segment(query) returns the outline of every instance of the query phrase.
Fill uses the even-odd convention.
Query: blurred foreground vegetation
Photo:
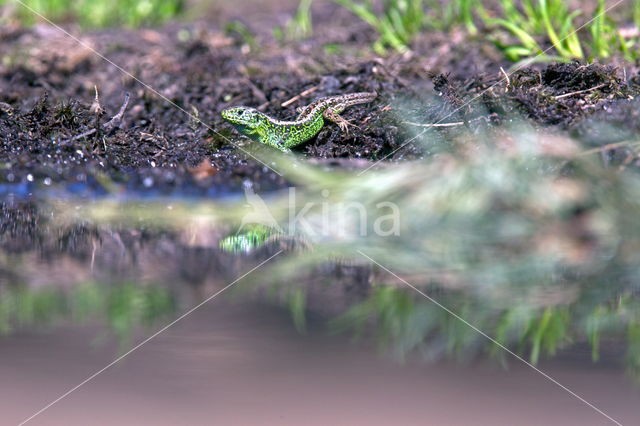
[[[240,222],[246,213],[245,201],[172,204],[171,210],[145,202],[125,204],[109,201],[88,204],[79,209],[64,211],[66,220],[90,220],[102,224],[122,226],[142,223],[150,227],[180,229],[198,227],[242,229],[220,242],[223,250],[238,246],[238,256],[268,257],[264,250],[286,247],[292,239],[304,242],[264,267],[241,288],[245,291],[261,289],[290,308],[296,327],[304,329],[304,316],[315,298],[307,290],[320,287],[322,295],[344,284],[346,275],[326,275],[327,265],[373,271],[362,284],[370,287],[365,296],[332,316],[329,326],[332,331],[377,336],[382,347],[401,357],[417,352],[432,360],[447,356],[468,360],[481,352],[507,360],[507,354],[469,324],[535,363],[573,344],[589,344],[595,362],[604,352],[623,347],[630,370],[637,376],[640,370],[640,223],[634,213],[640,209],[640,175],[637,169],[640,141],[633,136],[615,144],[625,160],[602,160],[612,148],[594,148],[573,137],[532,128],[525,121],[513,118],[508,126],[460,131],[444,139],[434,128],[416,132],[416,140],[429,155],[419,161],[381,165],[368,170],[324,169],[265,149],[255,152],[297,184],[294,200],[290,191],[269,194],[265,201],[282,229],[256,236],[256,229]],[[373,224],[390,213],[382,205],[394,205],[401,216],[397,233],[376,233]],[[292,227],[291,208],[298,212],[305,208],[305,224]],[[333,306],[339,301],[323,300],[321,306]]]
[[[416,351],[431,359],[449,355],[466,360],[483,351],[505,360],[507,354],[468,325],[473,325],[534,363],[574,343],[590,343],[594,361],[599,358],[603,342],[625,342],[628,365],[635,375],[640,374],[640,223],[633,212],[640,210],[640,176],[636,167],[602,162],[603,150],[591,149],[575,139],[530,128],[525,122],[516,120],[510,128],[473,134],[464,132],[444,145],[435,133],[421,136],[425,149],[434,154],[423,161],[359,173],[313,170],[299,166],[284,168],[309,190],[307,202],[316,203],[320,217],[322,206],[318,194],[328,191],[339,218],[344,205],[366,205],[368,222],[381,215],[380,203],[395,203],[401,213],[401,227],[397,235],[379,235],[369,230],[363,234],[357,211],[339,221],[331,220],[331,235],[317,238],[312,250],[273,267],[271,284],[299,283],[304,288],[311,272],[332,257],[366,265],[371,258],[377,271],[370,296],[331,322],[333,330],[376,334],[385,348],[402,357]],[[637,158],[640,141],[633,138],[620,144],[630,157]],[[460,320],[411,287],[415,287],[465,320]]]

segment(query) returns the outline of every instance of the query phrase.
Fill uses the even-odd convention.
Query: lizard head
[[[221,112],[221,116],[232,124],[239,132],[249,136],[254,135],[259,128],[263,125],[266,119],[264,115],[254,108],[248,107],[234,107],[226,109]]]

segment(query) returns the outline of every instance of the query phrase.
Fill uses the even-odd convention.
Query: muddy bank
[[[349,108],[343,115],[357,125],[346,135],[333,125],[326,125],[317,137],[294,150],[307,157],[403,161],[433,154],[421,144],[427,139],[444,142],[463,132],[483,132],[522,116],[537,126],[565,131],[595,146],[619,141],[638,130],[634,97],[638,95],[640,78],[632,66],[565,64],[531,67],[513,73],[506,82],[500,68],[512,65],[501,61],[492,45],[458,34],[430,33],[417,42],[414,53],[381,58],[359,54],[354,49],[371,43],[365,30],[338,26],[356,18],[343,14],[323,32],[306,42],[293,45],[270,42],[256,45],[232,31],[225,32],[212,24],[170,25],[160,30],[112,31],[78,35],[79,43],[48,27],[37,26],[32,29],[5,29],[2,34],[0,76],[0,148],[2,192],[23,195],[63,182],[62,191],[78,195],[110,193],[123,188],[154,195],[181,194],[213,197],[239,191],[245,181],[251,181],[258,191],[287,186],[286,180],[253,157],[251,144],[223,122],[218,113],[227,106],[252,105],[274,117],[288,119],[295,117],[295,109],[318,97],[360,91],[377,91],[380,96],[374,102]],[[119,121],[113,122],[128,92],[132,96]],[[340,42],[340,54],[327,53],[327,44]],[[423,125],[448,124],[425,133]],[[113,64],[96,56],[92,49],[105,54]],[[618,132],[602,131],[609,121]]]

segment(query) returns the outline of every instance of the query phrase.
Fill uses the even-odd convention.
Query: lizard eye
[[[243,118],[246,120],[252,122],[256,122],[259,120],[259,116],[257,112],[253,110],[245,110]]]

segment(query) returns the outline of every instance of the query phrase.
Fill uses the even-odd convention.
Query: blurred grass
[[[296,12],[288,21],[284,27],[275,26],[273,29],[273,34],[276,39],[281,41],[291,41],[302,40],[312,36],[313,34],[313,25],[311,11],[313,0],[301,0]]]
[[[524,0],[518,3],[507,0],[488,1],[472,0],[454,0],[447,2],[420,0],[332,0],[369,25],[379,36],[372,49],[382,55],[388,47],[399,52],[406,52],[419,34],[433,28],[440,30],[449,30],[455,27],[462,27],[471,35],[479,35],[493,41],[509,60],[531,59],[537,56],[544,61],[552,57],[568,60],[606,58],[616,53],[631,61],[638,58],[638,35],[628,35],[619,29],[625,19],[613,20],[605,0],[599,0],[593,5],[568,5],[562,0]],[[627,12],[628,18],[637,25],[640,8],[635,0]]]
[[[171,294],[167,288],[156,286],[145,286],[126,282],[117,284],[87,283],[64,290],[52,287],[32,288],[22,285],[0,287],[0,334],[8,334],[14,331],[31,327],[49,327],[65,320],[73,320],[81,323],[95,321],[106,324],[111,332],[116,336],[122,348],[126,348],[130,343],[136,328],[152,326],[158,320],[166,318],[175,311],[175,303]]]
[[[332,0],[338,5],[348,10],[371,27],[378,37],[371,47],[378,54],[385,54],[389,49],[406,53],[420,34],[430,31],[448,31],[459,27],[472,36],[482,37],[496,45],[508,59],[515,61],[536,58],[544,62],[552,58],[568,60],[575,59],[593,60],[618,55],[630,61],[638,59],[640,40],[637,31],[640,20],[640,1],[634,0],[613,16],[605,0],[598,0],[590,5],[568,4],[561,0],[524,0],[516,3],[506,0],[485,1],[479,0],[455,0],[443,2],[439,0]],[[39,13],[56,22],[76,22],[87,28],[118,26],[138,27],[144,25],[157,25],[183,14],[188,6],[197,15],[213,6],[203,1],[187,2],[183,0],[77,0],[20,0]],[[314,0],[300,0],[298,7],[284,26],[274,24],[270,30],[278,41],[297,41],[311,37],[314,31],[311,9]],[[27,25],[37,23],[39,18],[19,3],[12,0],[0,0],[0,6],[4,9],[3,18],[12,17]],[[629,30],[628,23],[635,23],[635,31]],[[581,24],[586,26],[577,32]]]
[[[445,141],[428,132],[416,139],[430,155],[418,161],[382,166],[363,173],[342,169],[327,170],[279,153],[263,151],[261,159],[273,165],[298,187],[293,201],[287,191],[270,194],[267,200],[270,212],[286,232],[304,239],[304,248],[265,266],[253,288],[266,288],[290,310],[296,327],[304,331],[308,286],[325,275],[322,271],[327,264],[367,265],[361,251],[501,343],[535,363],[574,343],[590,343],[594,362],[610,348],[602,342],[624,342],[630,370],[640,377],[640,224],[634,212],[640,211],[640,175],[637,169],[604,162],[592,146],[565,135],[541,131],[514,117],[508,126],[461,132]],[[506,361],[506,353],[477,332],[375,265],[367,295],[330,321],[331,330],[378,336],[381,347],[402,358],[415,351],[432,360],[446,356],[465,360],[484,352]],[[89,220],[116,225],[138,224],[171,228],[237,229],[246,211],[244,199],[236,203],[209,201],[182,206],[176,202],[171,211],[148,204],[121,204],[110,201],[92,203],[63,216],[68,220]],[[389,212],[379,206],[389,202],[400,209],[398,234],[373,233],[372,224]],[[305,210],[306,226],[285,229],[293,212]],[[366,212],[366,232],[361,232],[358,209],[347,210],[347,206],[360,205]],[[631,138],[623,149],[638,157],[638,138]],[[339,286],[346,284],[337,277],[321,285]],[[252,290],[248,281],[242,290]]]
[[[501,26],[518,39],[519,43],[505,46],[499,44],[509,59],[517,60],[523,57],[530,57],[542,54],[544,50],[538,40],[543,36],[550,41],[556,53],[562,58],[571,59],[584,57],[582,42],[579,37],[574,24],[575,18],[582,14],[582,10],[572,10],[561,0],[543,0],[536,2],[529,0],[523,1],[521,9],[508,0],[501,0],[502,11],[503,17],[486,20],[488,24]],[[604,9],[598,10],[595,16],[601,16],[595,21],[599,23],[605,18]],[[603,33],[603,27],[597,33],[602,39]]]
[[[411,41],[424,26],[425,14],[425,0],[383,0],[379,9],[369,0],[333,0],[334,2],[348,10],[370,25],[379,35],[379,39],[373,45],[374,50],[380,54],[384,54],[386,48],[390,47],[397,51],[402,52],[407,51]]]
[[[99,0],[19,0],[38,13],[55,22],[76,22],[85,27],[90,28],[123,25],[130,27],[138,27],[142,25],[152,25],[159,24],[179,15],[184,9],[185,5],[184,0],[113,0],[109,1]],[[24,24],[31,25],[41,20],[38,16],[18,2],[11,0],[0,0],[0,7],[5,9],[5,17],[14,17]]]

